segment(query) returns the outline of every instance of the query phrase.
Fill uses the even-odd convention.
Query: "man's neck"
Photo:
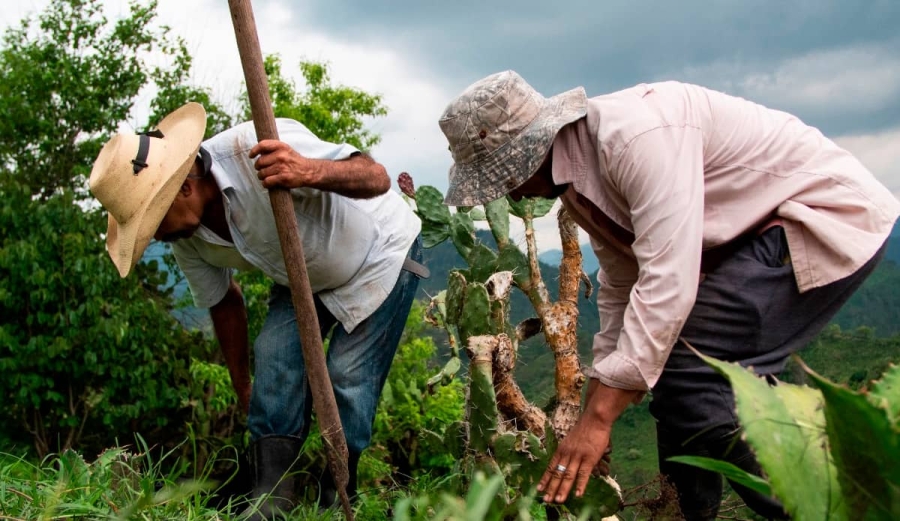
[[[228,224],[224,202],[224,197],[213,177],[210,175],[204,178],[201,184],[204,194],[205,201],[203,215],[200,222],[207,228],[220,237],[228,242],[233,242]]]

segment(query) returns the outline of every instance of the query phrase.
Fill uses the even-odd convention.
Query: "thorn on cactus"
[[[415,199],[415,189],[412,177],[406,172],[401,172],[397,179],[398,185],[403,194],[404,194],[412,199]]]

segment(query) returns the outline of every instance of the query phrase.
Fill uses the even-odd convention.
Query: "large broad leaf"
[[[469,368],[469,394],[467,402],[467,418],[469,425],[468,438],[469,448],[480,454],[486,454],[497,431],[499,413],[496,402],[496,396],[493,384],[493,374],[490,361],[471,361]]]
[[[772,489],[794,520],[847,519],[834,466],[830,461],[825,434],[825,418],[822,412],[823,402],[821,393],[812,388],[781,383],[776,386],[771,386],[752,372],[736,364],[731,364],[700,355],[703,359],[731,382],[734,391],[738,415],[748,442],[754,450],[761,465],[768,475]]]
[[[459,331],[462,342],[467,343],[470,336],[483,335],[492,333],[491,310],[490,299],[487,291],[484,285],[480,283],[472,283],[467,286],[466,295],[460,317],[459,324]]]
[[[472,249],[475,245],[475,232],[473,220],[469,214],[456,212],[451,218],[450,231],[452,241],[457,250],[462,258],[468,258]]]
[[[456,324],[459,322],[465,300],[467,288],[467,282],[464,276],[458,270],[454,270],[449,273],[448,286],[445,303],[446,307],[446,316],[448,324]]]
[[[500,198],[486,204],[484,207],[487,220],[498,247],[502,249],[509,241],[509,204],[506,198]]]
[[[900,519],[900,432],[891,424],[886,411],[875,406],[863,395],[838,386],[811,372],[807,371],[824,396],[828,438],[835,465],[838,469],[841,487],[853,520]]]
[[[900,366],[896,366],[892,365],[884,374],[880,380],[874,383],[869,396],[870,401],[878,407],[886,411],[889,419],[894,428],[900,428]]]
[[[514,244],[510,243],[501,248],[497,260],[497,269],[504,271],[512,271],[515,282],[521,287],[527,286],[530,278],[530,268],[527,256]]]
[[[480,208],[475,208],[470,211],[466,213],[471,217],[473,221],[486,221],[486,215],[484,211]],[[457,206],[457,211],[459,208]]]
[[[491,275],[497,271],[497,253],[482,243],[478,241],[470,254],[466,259],[469,265],[469,281],[484,283]]]
[[[506,199],[509,205],[509,212],[522,219],[534,219],[539,218],[547,214],[552,208],[557,199],[531,198],[524,198],[518,202],[508,197]]]
[[[438,224],[422,220],[422,231],[423,247],[428,248],[432,248],[442,243],[450,237],[450,226],[445,224]]]
[[[429,378],[426,384],[429,388],[443,381],[448,382],[456,375],[461,367],[461,359],[457,356],[455,356],[450,358],[443,368],[436,374]]]
[[[533,198],[534,205],[532,210],[534,219],[542,217],[548,213],[552,208],[557,200],[555,199]]]
[[[695,456],[676,456],[668,459],[668,461],[690,465],[721,474],[726,478],[731,481],[742,485],[761,494],[768,496],[772,495],[771,487],[768,482],[759,477],[748,472],[728,462],[705,457]]]
[[[498,501],[498,496],[504,495],[503,487],[505,486],[504,476],[499,474],[488,477],[480,472],[476,472],[466,496],[466,505],[465,518],[492,521],[501,518],[503,510],[500,505],[506,503]]]
[[[429,221],[433,223],[439,224],[450,225],[451,215],[449,208],[443,204],[443,196],[440,191],[433,187],[426,185],[417,189],[416,194],[416,202],[417,212],[423,221]]]

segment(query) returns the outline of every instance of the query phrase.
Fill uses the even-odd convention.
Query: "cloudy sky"
[[[900,3],[895,0],[810,0],[628,1],[624,0],[472,1],[254,0],[254,7],[263,53],[279,53],[289,71],[301,58],[329,61],[334,81],[382,94],[390,113],[370,127],[384,136],[373,152],[395,178],[400,171],[410,172],[418,184],[431,184],[446,190],[446,171],[452,161],[436,122],[448,101],[475,80],[503,69],[515,69],[546,96],[583,85],[590,97],[644,82],[673,79],[694,82],[792,112],[856,154],[896,194],[900,194],[900,30]],[[240,93],[242,76],[227,4],[224,0],[159,0],[159,19],[185,38],[195,59],[194,82],[211,88],[226,103]],[[45,6],[47,0],[24,0],[4,3],[0,25],[8,25]],[[108,14],[114,17],[126,10],[125,2],[108,1]],[[547,232],[544,247],[554,247]],[[541,229],[553,230],[551,221]]]

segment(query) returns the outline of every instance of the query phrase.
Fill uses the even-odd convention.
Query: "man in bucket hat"
[[[711,90],[675,82],[644,84],[588,100],[582,87],[545,99],[515,73],[507,70],[476,82],[449,104],[439,121],[453,155],[446,204],[474,206],[501,197],[559,197],[569,214],[589,236],[601,266],[597,298],[602,330],[595,335],[586,404],[580,420],[560,444],[538,486],[546,501],[563,502],[573,488],[581,496],[591,472],[608,446],[612,424],[624,409],[652,390],[651,412],[657,421],[660,470],[677,488],[682,511],[687,519],[715,519],[723,487],[720,475],[665,461],[675,455],[701,455],[726,460],[756,475],[762,472],[749,447],[740,437],[730,384],[690,351],[687,344],[712,357],[740,363],[771,379],[783,369],[788,355],[806,345],[874,269],[900,210],[897,200],[853,156],[793,116]],[[750,507],[765,517],[784,517],[779,501],[732,483]]]
[[[350,496],[355,492],[357,464],[362,450],[369,444],[376,407],[421,277],[428,273],[420,264],[419,219],[391,188],[384,167],[349,145],[324,143],[297,121],[277,119],[279,139],[258,142],[251,122],[240,124],[201,143],[206,125],[206,113],[200,104],[188,103],[163,119],[155,131],[144,135],[118,134],[101,149],[90,177],[91,191],[110,214],[106,247],[123,278],[134,267],[152,238],[172,243],[174,255],[187,280],[197,307],[208,308],[242,408],[248,412],[254,482],[252,498],[268,498],[247,514],[256,519],[275,517],[294,508],[298,498],[292,469],[310,425],[311,395],[306,380],[298,330],[267,188],[276,186],[290,188],[322,335],[331,331],[327,363],[349,450]],[[247,318],[241,290],[232,277],[234,270],[260,270],[274,281],[266,321],[254,344],[255,369],[252,392],[249,373]],[[334,483],[326,472],[320,502],[329,506],[334,500]]]

